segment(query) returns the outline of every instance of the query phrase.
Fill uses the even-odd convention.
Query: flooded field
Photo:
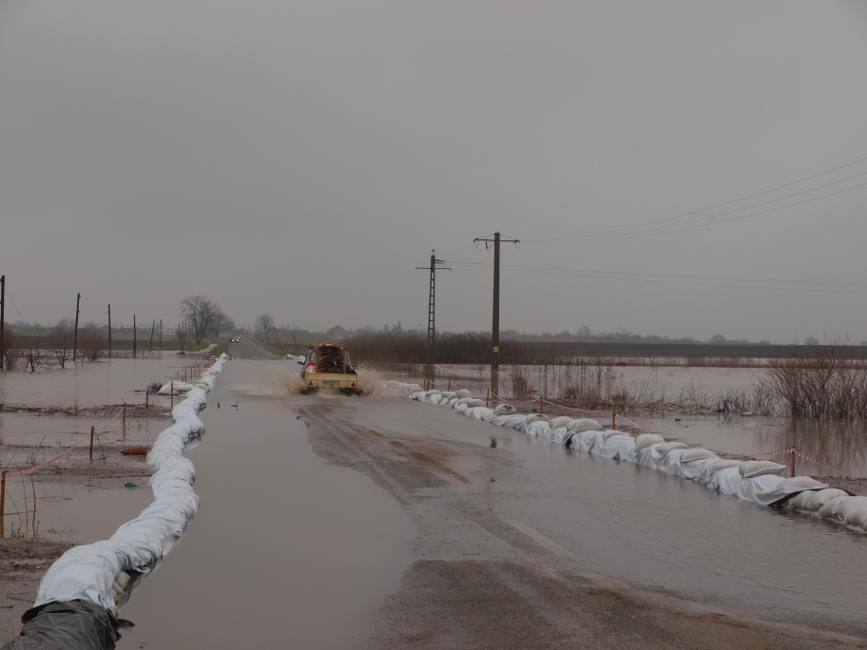
[[[173,352],[164,352],[158,358],[102,360],[73,367],[71,363],[64,369],[41,370],[34,373],[20,371],[0,373],[0,404],[25,404],[33,406],[54,406],[58,405],[84,407],[118,404],[124,401],[128,403],[145,403],[144,389],[151,383],[166,381],[175,377],[178,371],[197,361],[187,357],[179,357]],[[157,398],[162,403],[168,404],[168,399]]]
[[[867,427],[858,422],[813,422],[789,418],[783,415],[764,416],[732,410],[731,414],[696,414],[676,409],[661,413],[630,411],[625,414],[638,428],[729,454],[757,454],[796,447],[802,455],[797,461],[799,470],[813,475],[860,478],[867,477]],[[741,368],[638,365],[634,366],[603,366],[600,371],[605,392],[624,390],[648,402],[668,400],[724,405],[726,399],[738,395],[751,395],[766,377],[764,368]],[[561,398],[578,371],[574,366],[521,366],[520,374],[528,381],[527,390],[550,397],[555,402]],[[436,387],[466,388],[484,398],[490,383],[489,366],[444,364],[437,366]],[[512,377],[516,376],[513,366],[502,366],[500,374],[501,394],[513,395]],[[610,410],[587,408],[589,412],[605,424],[610,424]],[[423,382],[420,376],[391,372],[389,376]],[[569,415],[571,411],[548,406],[551,411]],[[527,402],[525,409],[536,409],[535,403]],[[773,459],[785,463],[782,456]],[[620,426],[630,427],[622,420]]]

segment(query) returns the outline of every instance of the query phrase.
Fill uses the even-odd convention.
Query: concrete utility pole
[[[0,277],[0,371],[3,371],[5,367],[5,292],[6,277],[5,274]]]
[[[111,311],[111,307],[109,303],[107,306],[108,328],[108,353],[109,361],[112,357],[112,334]]]
[[[483,237],[474,239],[474,243],[483,242],[488,249],[489,244],[493,243],[494,249],[493,303],[492,318],[491,376],[491,384],[490,391],[495,396],[499,396],[498,378],[499,370],[499,307],[500,285],[500,242],[512,243],[516,245],[520,243],[517,239],[502,238],[501,233],[495,232],[493,238]]]
[[[161,352],[163,349],[163,323],[162,319],[160,319],[159,324],[159,351]]]
[[[77,349],[78,331],[79,325],[80,303],[81,294],[77,293],[75,322],[74,331],[73,355],[72,357],[73,363],[75,363],[77,354]]]
[[[149,345],[149,354],[152,353],[153,349],[153,343],[156,320],[154,319],[152,323],[152,326],[150,334]]]
[[[430,275],[429,282],[429,302],[426,350],[425,385],[425,389],[433,388],[434,376],[435,350],[435,279],[437,270],[453,270],[449,267],[444,266],[445,262],[437,258],[435,250],[431,250],[429,266],[425,267],[414,267],[419,270],[429,270]]]
[[[135,359],[137,356],[137,333],[136,316],[137,315],[133,314],[133,358]]]

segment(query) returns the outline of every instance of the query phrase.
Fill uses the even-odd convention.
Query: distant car
[[[240,342],[241,338],[240,336],[236,336],[231,339],[231,342]]]

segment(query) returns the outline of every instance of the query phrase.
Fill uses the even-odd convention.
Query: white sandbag
[[[740,473],[743,478],[750,478],[768,474],[782,476],[787,472],[786,466],[771,461],[761,460],[749,460],[743,462],[740,466]]]
[[[539,421],[549,422],[550,420],[549,416],[539,413],[532,413],[527,415],[527,423]]]
[[[472,393],[468,390],[465,389],[455,390],[455,396],[459,398],[463,398],[472,397]]]
[[[547,420],[529,420],[529,418],[524,427],[524,432],[531,436],[546,436],[550,430],[550,426]]]
[[[135,572],[144,574],[153,570],[170,550],[197,511],[199,499],[192,488],[195,478],[195,469],[191,461],[182,455],[185,447],[204,430],[198,414],[206,404],[206,389],[191,387],[185,399],[172,410],[173,424],[160,433],[147,456],[147,462],[155,470],[149,481],[155,500],[135,518],[121,525],[111,538],[90,544],[76,546],[68,550],[55,561],[42,578],[36,598],[36,607],[54,601],[87,600],[113,611],[117,606],[115,585],[125,580],[121,574]],[[220,372],[228,357],[223,354],[203,376],[214,377]]]
[[[176,395],[187,393],[196,387],[191,384],[181,381],[170,381],[161,386],[157,393],[159,395],[166,396],[170,396],[172,392]]]
[[[627,462],[634,462],[635,454],[634,455],[635,442],[632,436],[623,432],[611,430],[603,432],[597,434],[592,453],[601,457],[610,459],[621,460]]]
[[[665,442],[664,438],[661,435],[645,433],[647,434],[641,434],[636,437],[635,444],[636,452],[652,445],[663,443]]]
[[[572,422],[572,418],[565,416],[560,416],[551,419],[550,424],[552,429],[562,428],[561,427],[565,428]]]
[[[500,404],[494,409],[495,415],[501,415],[514,413],[517,411],[513,405],[506,403]]]
[[[602,430],[603,428],[596,420],[588,418],[580,418],[571,421],[567,426],[568,430],[573,432]]]
[[[803,491],[808,490],[823,489],[827,487],[827,485],[818,481],[811,477],[805,476],[795,476],[793,477],[785,478],[780,485],[785,489],[795,490],[795,489]]]
[[[713,458],[717,458],[717,455],[713,452],[704,448],[696,447],[685,450],[681,456],[681,462],[691,462],[697,460]]]
[[[708,470],[713,473],[729,468],[734,467],[739,468],[743,461],[735,459],[719,458],[718,460],[714,461],[709,465]],[[737,474],[740,474],[739,469]]]
[[[688,447],[685,443],[678,441],[672,441],[668,442],[656,444],[653,448],[657,454],[662,457],[666,456],[670,451],[677,449],[685,449]]]

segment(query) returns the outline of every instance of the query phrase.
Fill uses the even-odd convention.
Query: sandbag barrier
[[[123,623],[118,617],[117,610],[128,598],[133,588],[143,576],[153,571],[169,552],[197,512],[199,500],[194,491],[195,467],[183,454],[187,446],[202,435],[205,427],[197,414],[205,408],[207,397],[228,358],[223,353],[189,390],[185,399],[171,410],[173,423],[158,436],[146,460],[154,470],[150,483],[154,496],[153,502],[135,518],[121,525],[110,539],[71,548],[53,563],[41,581],[35,604],[22,618],[24,624],[20,636],[2,646],[2,650],[58,649],[77,650],[113,649]]]
[[[808,476],[786,477],[786,466],[767,460],[745,460],[719,457],[714,451],[676,441],[666,441],[661,435],[650,433],[633,434],[603,427],[598,421],[589,418],[553,417],[538,413],[519,413],[512,404],[504,403],[490,409],[482,399],[474,398],[469,390],[444,391],[434,390],[412,392],[410,399],[449,408],[464,416],[522,432],[531,437],[543,439],[592,456],[632,463],[699,483],[709,489],[763,506],[786,508],[842,524],[861,532],[867,532],[867,497],[855,496],[843,489],[833,488]]]

